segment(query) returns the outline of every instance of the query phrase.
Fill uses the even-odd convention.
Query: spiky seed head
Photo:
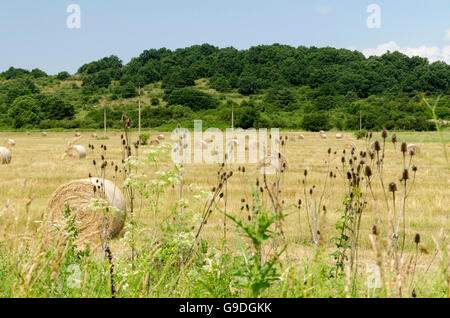
[[[409,179],[409,171],[408,169],[404,169],[403,172],[402,177],[402,181],[405,181]]]
[[[421,238],[419,233],[416,233],[414,239],[414,241],[416,245],[420,243],[421,239]]]
[[[395,144],[397,143],[397,138],[396,134],[393,134],[391,138],[392,143]]]
[[[376,235],[380,234],[379,233],[378,227],[374,224],[372,228],[372,234]]]
[[[373,146],[374,146],[374,150],[377,152],[379,152],[381,149],[380,142],[377,140],[375,140]]]
[[[382,132],[382,138],[385,139],[388,137],[388,133],[387,129],[383,127]]]
[[[395,182],[391,182],[389,185],[389,192],[393,192],[393,193],[397,191],[397,186]]]
[[[418,166],[414,165],[412,167],[412,171],[415,172],[417,172],[418,168]]]
[[[406,142],[402,142],[401,147],[401,151],[402,153],[406,153],[407,151],[407,144]]]
[[[365,166],[365,174],[369,179],[372,175],[372,171],[370,167],[371,166]]]

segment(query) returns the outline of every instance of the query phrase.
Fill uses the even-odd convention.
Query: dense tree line
[[[450,119],[450,66],[443,62],[430,63],[424,58],[407,56],[397,52],[366,58],[361,52],[342,49],[309,47],[293,47],[279,44],[258,46],[245,50],[238,50],[232,47],[219,49],[206,43],[172,51],[164,48],[147,50],[126,64],[114,55],[81,66],[73,76],[63,71],[52,77],[38,69],[30,71],[13,67],[0,74],[0,126],[19,128],[32,126],[91,127],[98,126],[100,100],[123,100],[122,106],[110,109],[112,114],[127,110],[131,113],[135,107],[126,100],[138,96],[138,88],[151,84],[158,85],[164,92],[162,99],[166,105],[161,107],[159,98],[152,97],[151,105],[144,105],[143,121],[151,128],[169,122],[174,118],[187,121],[202,116],[213,125],[229,124],[231,96],[242,96],[241,101],[235,105],[237,124],[244,128],[249,127],[275,126],[283,128],[301,128],[311,130],[335,128],[342,129],[358,129],[361,111],[364,129],[377,129],[383,126],[390,129],[425,130],[434,128],[429,121],[431,116],[421,103],[421,93],[432,98],[443,94],[437,110],[438,116],[443,119]],[[39,91],[46,86],[52,87],[55,81],[67,81],[73,79],[81,80],[81,85],[75,85],[69,90],[43,94]],[[195,88],[195,80],[208,78],[208,87],[219,93],[213,95]],[[83,118],[74,119],[75,114],[84,109],[86,114]]]

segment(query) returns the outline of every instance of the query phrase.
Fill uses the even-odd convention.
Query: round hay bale
[[[321,130],[320,130],[319,134],[325,134],[325,131]]]
[[[277,172],[282,171],[282,172],[286,172],[289,170],[289,166],[288,162],[286,158],[283,154],[279,153],[278,154],[279,163],[278,167],[274,167]],[[266,168],[270,168],[271,166],[272,160],[276,160],[276,157],[272,156],[266,156],[261,160],[257,166],[257,170],[260,170],[265,167]]]
[[[0,147],[0,162],[2,165],[5,164],[9,164],[11,161],[11,151],[8,149],[4,147]]]
[[[302,134],[301,133],[298,137],[298,139],[303,140],[305,139],[304,135]]]
[[[164,140],[165,140],[165,136],[161,134],[162,135],[160,135],[156,138],[161,141]]]
[[[49,135],[48,134],[47,132],[43,132],[42,131],[41,136],[45,137]]]
[[[12,147],[16,145],[16,142],[12,139],[6,139],[4,143],[5,146],[8,147]]]
[[[111,181],[97,178],[86,179],[73,181],[60,186],[52,195],[47,204],[47,209],[49,220],[53,222],[61,222],[62,218],[61,212],[65,210],[68,203],[71,211],[71,216],[75,217],[75,224],[77,228],[84,229],[79,236],[79,240],[83,242],[99,242],[103,234],[103,229],[105,217],[102,211],[94,211],[89,209],[88,206],[92,201],[92,199],[103,199],[107,201],[109,210],[113,213],[106,213],[107,235],[111,238],[119,234],[123,227],[126,216],[126,201],[121,191]],[[93,190],[96,186],[96,191]]]
[[[296,141],[295,136],[290,136],[289,139],[289,141],[295,141],[295,139]]]
[[[81,137],[81,133],[77,132],[75,133],[75,137]]]
[[[76,159],[82,159],[86,157],[86,150],[83,146],[79,145],[75,145],[70,147],[65,152],[68,157]]]
[[[342,139],[343,137],[343,135],[341,134],[336,134],[336,139]]]
[[[32,132],[28,131],[27,130],[26,135],[31,135],[31,133]]]
[[[327,136],[324,134],[320,134],[320,138],[323,139],[327,139]]]
[[[93,133],[92,135],[91,133],[91,137],[97,139],[95,138],[99,138],[98,137],[97,133]]]
[[[413,152],[413,155],[420,154],[420,149],[417,145],[413,144],[408,144],[407,147],[408,154],[409,153]]]

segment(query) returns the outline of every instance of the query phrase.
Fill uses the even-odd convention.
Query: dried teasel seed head
[[[379,231],[377,226],[375,225],[373,225],[372,230],[372,234],[377,235],[379,234]]]
[[[417,172],[418,168],[418,166],[414,165],[412,167],[412,171],[415,172]]]
[[[308,173],[306,169],[304,171],[304,176],[307,176]]]
[[[389,185],[389,192],[396,192],[397,190],[397,186],[395,182],[391,182]]]
[[[404,169],[402,176],[402,181],[405,181],[409,179],[409,171],[408,169]]]
[[[402,142],[401,147],[401,149],[400,149],[402,153],[406,153],[407,151],[407,144],[406,142]]]
[[[380,142],[377,140],[375,140],[373,146],[375,151],[379,152],[381,149]]]
[[[396,134],[393,134],[391,138],[392,143],[395,144],[397,143],[397,138]]]
[[[388,133],[387,129],[383,127],[382,132],[382,138],[385,139],[388,137]]]
[[[416,245],[420,243],[421,239],[421,238],[419,233],[416,233],[414,239],[414,241]]]
[[[347,178],[348,180],[352,179],[352,175],[351,172],[348,171],[347,174]]]
[[[370,167],[371,166],[367,166],[366,164],[365,169],[365,174],[369,179],[372,175],[372,171]]]

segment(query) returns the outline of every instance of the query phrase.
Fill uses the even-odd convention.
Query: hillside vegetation
[[[437,118],[450,121],[450,66],[443,62],[428,63],[427,59],[416,57],[410,58],[398,52],[367,58],[361,52],[331,48],[301,47],[296,48],[278,44],[253,47],[247,50],[238,50],[231,47],[222,49],[206,44],[171,51],[165,48],[147,50],[126,65],[115,55],[83,65],[72,75],[64,71],[51,76],[38,69],[30,71],[13,67],[0,74],[0,129],[43,129],[62,128],[97,129],[103,127],[103,113],[106,106],[108,127],[117,128],[123,111],[133,119],[132,128],[137,126],[138,89],[141,85],[142,120],[144,127],[164,130],[174,128],[179,121],[185,127],[193,126],[193,119],[203,119],[203,126],[226,127],[231,124],[231,111],[234,106],[236,127],[274,127],[317,131],[322,129],[359,130],[361,112],[363,129],[377,130],[383,128],[399,130],[433,130],[432,116],[422,102],[423,94],[432,99],[441,96],[436,112]]]

